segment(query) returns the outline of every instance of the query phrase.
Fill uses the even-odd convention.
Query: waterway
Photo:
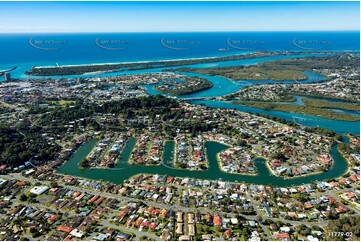
[[[113,169],[83,169],[78,166],[79,162],[88,155],[96,143],[96,140],[91,140],[80,147],[69,160],[60,167],[56,172],[68,175],[99,180],[106,180],[120,185],[125,180],[133,176],[141,173],[148,174],[152,174],[167,175],[175,177],[186,177],[198,179],[216,180],[220,180],[232,182],[243,182],[255,184],[271,185],[280,187],[284,187],[297,185],[330,179],[338,177],[345,173],[348,167],[347,162],[340,154],[337,150],[336,144],[331,149],[331,156],[336,161],[333,166],[329,171],[317,174],[288,179],[277,177],[271,174],[267,167],[263,158],[255,158],[255,164],[258,172],[256,176],[232,174],[221,171],[217,159],[217,154],[229,147],[225,145],[214,141],[205,141],[207,159],[209,163],[209,169],[204,171],[196,171],[173,169],[167,166],[173,161],[174,147],[174,142],[165,142],[163,161],[168,165],[149,166],[130,165],[126,162],[130,156],[124,156],[118,166]],[[135,143],[128,141],[123,153],[124,154],[130,155]]]
[[[131,165],[128,163],[129,157],[137,139],[133,138],[128,140],[118,162],[114,168],[104,169],[83,169],[79,168],[78,164],[83,158],[87,156],[96,143],[95,140],[90,141],[79,148],[70,159],[57,170],[58,173],[98,180],[106,180],[120,185],[124,180],[141,173],[167,175],[177,177],[186,177],[199,179],[216,180],[221,179],[225,181],[235,182],[236,181],[257,184],[270,185],[282,187],[297,185],[339,177],[346,172],[348,166],[347,162],[337,150],[337,145],[332,146],[330,153],[334,161],[333,167],[327,172],[289,179],[280,178],[272,175],[268,169],[263,158],[259,158],[255,159],[255,164],[258,172],[256,176],[241,175],[225,173],[220,170],[217,160],[217,154],[227,148],[227,146],[213,141],[209,141],[205,142],[206,154],[209,164],[209,169],[202,171],[196,171],[173,169],[174,149],[174,141],[165,141],[163,163],[157,166],[145,166]],[[341,134],[348,133],[359,134],[360,130],[360,123],[327,119],[308,115],[275,111],[264,110],[235,104],[225,101],[209,100],[190,101],[194,104],[203,104],[209,107],[217,108],[234,109],[249,113],[254,113],[265,114],[281,118],[290,121],[294,121],[302,125],[313,127],[322,127],[336,132]],[[293,80],[279,82],[270,80],[266,81],[232,81],[226,78],[215,76],[210,76],[193,73],[180,73],[189,76],[196,76],[208,79],[213,83],[213,87],[209,89],[193,94],[180,96],[175,98],[200,98],[215,97],[230,94],[250,85],[272,83],[278,83],[291,84],[296,82]],[[310,83],[324,81],[324,77],[315,73],[305,72],[308,76],[308,79],[299,82]],[[123,74],[134,74],[159,72],[164,69],[149,69],[147,70],[126,72]],[[153,89],[154,85],[143,85],[148,93],[152,95],[161,94]],[[300,97],[296,101],[298,105],[302,105]]]
[[[184,65],[174,66],[166,68],[152,68],[148,69],[127,71],[121,70],[113,72],[103,73],[91,73],[80,75],[69,75],[55,76],[51,76],[51,78],[75,78],[84,77],[82,78],[98,77],[115,76],[127,74],[136,74],[153,73],[164,72],[165,69],[171,69],[187,67],[188,68],[204,68],[221,67],[225,67],[245,65],[254,65],[265,62],[270,61],[286,59],[293,58],[301,58],[315,56],[326,56],[327,54],[306,54],[290,55],[278,55],[266,57],[253,58],[245,59],[230,61],[217,62],[209,63],[205,63],[189,65]],[[54,66],[55,62],[53,63],[41,63],[33,62],[31,63],[25,63],[19,66],[18,64],[15,66],[19,67],[12,71],[11,72],[12,78],[23,79],[25,80],[30,77],[24,73],[29,70],[34,66]],[[50,77],[44,76],[43,78],[48,78]],[[96,62],[92,62],[91,64],[98,63]],[[122,62],[113,62],[116,63],[124,63]],[[233,54],[239,54],[238,52]],[[73,62],[68,64],[74,64]],[[42,76],[37,77],[42,78]]]
[[[228,101],[206,100],[195,100],[190,103],[197,104],[203,104],[208,107],[228,109],[235,109],[244,112],[256,114],[264,114],[284,119],[288,121],[294,121],[299,124],[310,127],[320,127],[334,131],[334,132],[342,134],[345,133],[360,134],[360,122],[355,122],[336,120],[328,119],[309,115],[294,113],[284,112],[271,110],[267,110],[234,104]]]
[[[114,168],[126,168],[128,164],[129,159],[131,155],[131,153],[135,146],[137,139],[133,137],[131,138],[129,138],[126,143],[118,159],[118,162],[115,164]]]
[[[284,84],[307,83],[314,83],[324,81],[325,77],[319,74],[314,73],[310,72],[304,72],[308,77],[307,79],[299,81],[293,80],[275,81],[277,80],[239,80],[235,81],[219,76],[211,76],[202,74],[185,72],[177,72],[175,73],[185,75],[191,77],[197,77],[206,79],[214,85],[211,88],[198,92],[190,94],[177,96],[176,98],[188,99],[189,98],[198,98],[217,97],[227,95],[238,91],[245,87],[260,84]],[[160,84],[151,84],[149,85],[142,85],[146,90],[147,94],[155,95],[159,94],[161,95],[170,96],[157,91],[153,88]]]

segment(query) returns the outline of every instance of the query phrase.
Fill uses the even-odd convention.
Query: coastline
[[[59,65],[62,67],[69,67],[90,66],[108,65],[129,64],[147,64],[155,62],[169,62],[176,61],[199,60],[210,60],[220,58],[228,58],[234,56],[239,56],[252,55],[257,53],[257,51],[250,51],[245,53],[234,53],[227,55],[212,56],[200,57],[182,58],[172,59],[155,59],[151,60],[129,61],[110,62],[94,63],[87,63],[71,64]],[[305,52],[301,50],[294,50],[290,51],[282,50],[278,51],[274,50],[272,51],[258,51],[259,53],[279,53],[279,55],[284,55],[286,56],[294,54],[294,55],[309,54],[325,54],[346,53],[350,52],[353,53],[360,53],[356,50],[333,50],[317,51]],[[52,68],[57,67],[56,65],[52,66],[46,65],[40,66],[33,66],[35,69],[40,68]],[[252,58],[258,58],[257,56]]]
[[[159,68],[164,68],[187,65],[200,64],[205,63],[220,62],[240,60],[249,59],[269,57],[276,56],[285,56],[300,55],[305,54],[304,52],[286,51],[260,51],[256,52],[247,53],[239,54],[235,54],[224,56],[218,56],[195,58],[186,58],[176,59],[139,61],[129,62],[101,63],[79,64],[75,64],[47,66],[33,66],[29,68],[31,69],[25,71],[25,74],[29,75],[30,74],[34,76],[46,76],[81,75],[86,72],[80,73],[79,69],[88,68],[94,69],[96,67],[101,68],[105,68],[113,66],[117,69],[124,68],[129,71],[134,70],[139,70]],[[340,52],[326,51],[314,51],[316,52],[306,53],[314,55],[331,53],[335,54]],[[148,66],[138,66],[143,64]],[[70,69],[78,69],[76,70],[68,70]],[[60,72],[59,69],[63,69]]]

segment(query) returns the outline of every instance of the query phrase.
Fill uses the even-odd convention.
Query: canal
[[[225,145],[214,141],[205,141],[206,155],[209,165],[209,169],[202,171],[193,171],[182,169],[177,169],[173,168],[174,150],[175,145],[173,141],[166,141],[164,145],[163,162],[157,166],[146,166],[130,165],[128,161],[136,142],[136,138],[131,138],[127,142],[120,156],[119,161],[114,168],[101,168],[83,169],[78,166],[79,162],[88,155],[96,143],[96,140],[91,140],[80,147],[69,160],[60,167],[57,172],[63,174],[97,180],[104,180],[118,184],[122,183],[127,179],[138,174],[152,174],[167,175],[177,177],[186,177],[199,179],[216,180],[221,179],[225,181],[236,182],[243,182],[256,184],[271,185],[280,187],[284,187],[336,178],[344,174],[347,170],[348,166],[347,162],[337,150],[337,145],[332,146],[330,153],[335,162],[329,171],[311,175],[288,179],[277,177],[271,174],[267,167],[263,158],[256,158],[255,163],[257,170],[257,175],[253,176],[249,175],[242,175],[226,173],[220,170],[217,159],[217,154],[229,147]],[[359,134],[360,126],[360,122],[352,122],[328,119],[307,115],[275,111],[271,111],[244,106],[239,105],[224,101],[208,100],[191,101],[194,104],[203,104],[209,107],[215,108],[236,109],[243,112],[265,114],[281,118],[290,121],[295,121],[302,125],[314,127],[322,127],[336,132],[341,134],[348,133]],[[247,86],[258,84],[273,83],[279,83],[274,81],[232,81],[222,77],[216,76],[209,76],[193,73],[180,73],[189,76],[196,76],[206,78],[213,83],[213,87],[207,90],[184,96],[180,96],[177,98],[202,98],[219,96],[233,93]],[[309,83],[323,81],[324,77],[318,74],[305,72],[309,77],[308,79],[300,82]],[[245,60],[223,64],[222,66],[240,65],[255,64],[263,61],[258,59],[246,63]],[[149,69],[140,71],[128,72],[124,72],[124,74],[135,74],[160,72],[164,69]],[[148,94],[155,95],[159,93],[153,89],[154,85],[144,85]],[[211,63],[214,65],[206,64],[201,64],[205,67],[212,67],[222,65],[219,63]],[[283,84],[294,84],[295,80],[282,81]],[[297,104],[302,105],[299,97]],[[268,61],[273,58],[267,58]],[[193,67],[202,67],[199,65]]]
[[[117,184],[121,184],[125,180],[140,173],[166,175],[177,177],[186,177],[199,179],[216,180],[222,179],[223,181],[238,182],[243,182],[255,184],[271,185],[280,187],[284,187],[325,180],[339,177],[346,172],[348,166],[347,162],[337,150],[337,145],[332,146],[331,151],[331,156],[335,161],[332,168],[328,171],[322,173],[288,179],[277,177],[271,174],[267,167],[263,158],[256,158],[255,163],[257,170],[257,175],[242,175],[226,173],[220,170],[217,158],[218,153],[228,148],[226,145],[213,141],[205,141],[206,152],[206,156],[209,163],[209,169],[204,171],[195,171],[175,169],[171,166],[173,160],[174,148],[174,141],[166,142],[164,148],[164,154],[163,159],[166,164],[162,164],[157,166],[147,166],[129,165],[127,161],[136,142],[128,142],[123,152],[122,161],[114,168],[101,168],[85,169],[78,166],[79,162],[88,155],[96,143],[96,140],[91,140],[80,147],[69,160],[60,167],[57,172],[62,174],[98,180],[105,180]]]

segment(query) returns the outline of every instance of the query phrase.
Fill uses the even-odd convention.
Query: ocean
[[[360,36],[358,31],[350,31],[348,32],[234,32],[228,33],[224,32],[210,33],[118,33],[66,34],[0,34],[0,70],[5,70],[17,66],[18,68],[11,72],[12,77],[25,78],[24,72],[33,66],[90,64],[95,63],[110,63],[178,59],[199,58],[251,53],[259,50],[274,51],[294,51],[301,52],[324,51],[359,51]]]

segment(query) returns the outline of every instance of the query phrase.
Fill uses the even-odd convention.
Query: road
[[[212,213],[216,213],[221,216],[226,217],[235,217],[239,215],[243,216],[246,220],[252,220],[256,221],[259,214],[258,209],[252,196],[253,195],[249,196],[253,205],[254,209],[257,213],[257,215],[245,215],[237,213],[222,212],[204,208],[188,208],[182,207],[177,204],[172,205],[170,204],[164,204],[156,202],[141,199],[125,197],[118,194],[112,194],[77,186],[73,186],[65,184],[61,184],[58,182],[59,184],[66,188],[76,191],[84,192],[118,200],[123,204],[127,202],[137,202],[139,201],[151,206],[163,209],[171,210],[176,211],[181,211],[186,213],[193,212]],[[323,227],[329,223],[326,221],[313,222],[303,221],[295,221],[273,218],[269,218],[275,221],[279,221],[285,223],[289,223],[294,226],[298,226],[302,224],[309,226],[317,225]],[[18,173],[13,173],[10,175],[0,175],[1,178],[10,179],[16,179],[33,183],[40,182],[46,185],[50,185],[51,181],[40,181],[36,179],[28,177],[24,177]],[[266,229],[264,225],[260,224],[265,235],[267,240],[270,240]],[[150,234],[145,232],[136,231],[140,232],[135,234],[139,236]],[[128,228],[128,231],[134,233],[136,232]],[[123,227],[119,227],[120,228],[127,232]],[[37,205],[38,207],[43,206],[41,205]],[[115,224],[111,226],[116,226]]]
[[[348,190],[353,190],[350,188],[345,188],[343,189],[335,190],[331,190],[327,191],[327,194],[328,195],[332,196],[336,201],[342,204],[342,200],[338,194],[339,193],[344,193],[350,191]],[[313,198],[317,198],[326,195],[324,192],[316,192],[312,193]],[[360,211],[351,206],[346,206],[350,209],[353,210],[356,214],[360,215]]]
[[[118,226],[109,222],[109,220],[103,220],[101,223],[101,225],[109,228],[120,230],[127,233],[131,233],[135,234],[135,236],[132,240],[139,241],[142,236],[144,236],[148,237],[157,241],[158,241],[162,240],[157,235],[150,233],[141,231],[134,229],[129,228],[124,226]]]
[[[257,216],[260,216],[258,209],[254,201],[253,195],[250,195],[251,202],[253,206],[254,210],[255,212],[256,210]],[[265,237],[266,240],[269,241],[269,238],[268,233],[264,225],[260,223],[259,223],[264,233]]]

